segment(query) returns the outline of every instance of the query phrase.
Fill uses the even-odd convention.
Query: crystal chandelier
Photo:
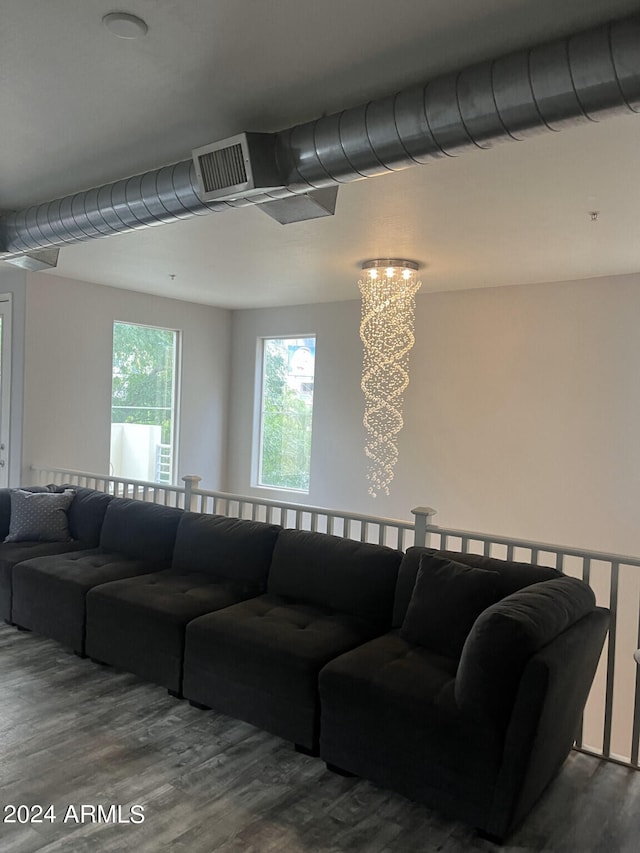
[[[422,283],[416,280],[417,263],[411,261],[396,259],[369,260],[362,265],[363,276],[359,283],[362,300],[360,335],[364,348],[361,387],[365,397],[365,411],[363,421],[367,434],[365,453],[370,461],[368,472],[369,492],[374,498],[381,493],[388,495],[398,456],[397,437],[403,425],[403,396],[409,382],[408,363],[410,351],[414,343],[415,296]]]

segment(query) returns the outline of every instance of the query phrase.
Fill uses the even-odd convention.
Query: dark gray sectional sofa
[[[76,652],[135,673],[192,702],[246,720],[294,742],[300,750],[321,756],[332,770],[363,777],[461,819],[500,840],[522,820],[562,764],[572,745],[607,632],[608,611],[596,607],[591,588],[552,569],[464,554],[412,547],[407,553],[315,532],[286,530],[271,524],[187,512],[77,488],[68,512],[69,542],[0,542],[0,612],[5,620],[57,640]],[[9,493],[0,489],[0,531],[9,529]]]

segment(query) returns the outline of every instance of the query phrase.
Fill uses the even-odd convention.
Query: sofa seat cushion
[[[275,594],[266,594],[194,620],[187,626],[185,656],[184,692],[189,698],[245,720],[310,748],[316,745],[318,718],[317,676],[321,668],[331,659],[371,638],[377,631],[370,623],[314,605],[296,603]]]
[[[96,585],[126,577],[131,577],[167,567],[128,557],[98,548],[56,555],[44,556],[17,564],[12,571],[13,590],[12,619],[16,624],[56,640],[78,652],[84,652],[85,619],[85,600],[87,591]]]
[[[115,581],[94,587],[87,595],[86,653],[95,659],[135,673],[148,681],[160,684],[176,692],[181,692],[185,626],[191,620],[206,613],[230,606],[260,592],[260,587],[254,584],[218,580],[205,572],[181,573],[171,569]]]
[[[0,618],[12,622],[12,577],[14,565],[23,561],[46,555],[60,554],[85,549],[87,544],[83,542],[73,541],[69,542],[0,542]]]
[[[320,752],[325,761],[419,800],[433,803],[435,794],[442,809],[462,798],[480,819],[483,809],[491,802],[488,788],[496,779],[502,752],[502,735],[493,728],[482,729],[462,715],[456,705],[454,693],[456,662],[404,640],[396,630],[336,658],[323,668],[318,679],[322,709]]]
[[[92,591],[92,599],[109,599],[129,612],[141,617],[148,613],[157,613],[169,621],[184,624],[199,615],[231,605],[248,597],[256,591],[250,585],[215,579],[205,572],[184,574],[170,569],[115,581],[95,587]]]

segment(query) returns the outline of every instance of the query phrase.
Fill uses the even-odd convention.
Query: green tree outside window
[[[263,347],[262,412],[260,470],[259,481],[261,485],[305,491],[309,491],[311,450],[315,348],[315,337],[303,338],[284,338],[264,339]]]

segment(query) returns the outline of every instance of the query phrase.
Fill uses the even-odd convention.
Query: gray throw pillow
[[[76,493],[72,490],[66,490],[62,493],[40,492],[32,492],[16,489],[11,492],[11,512],[9,532],[4,541],[9,542],[32,541],[57,542],[71,541],[68,524],[67,512]]]
[[[454,659],[459,660],[466,639],[475,621],[482,612],[501,598],[499,584],[500,576],[498,572],[483,570],[430,554],[424,554],[420,559],[416,582],[400,633],[401,637],[409,642],[420,645],[435,653]]]

